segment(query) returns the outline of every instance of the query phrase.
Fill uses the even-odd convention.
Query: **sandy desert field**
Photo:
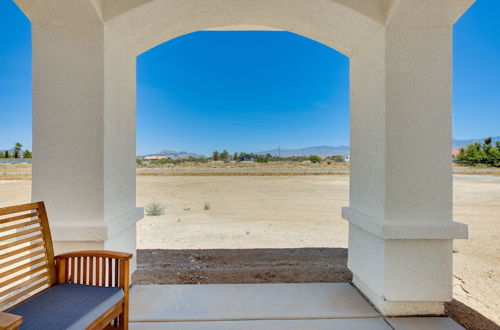
[[[166,209],[165,215],[154,217],[146,217],[138,223],[138,249],[215,249],[262,248],[347,247],[348,225],[340,216],[341,207],[348,205],[349,179],[348,175],[304,175],[300,176],[137,176],[137,205],[143,206],[155,199],[164,204]],[[456,175],[454,181],[454,219],[469,224],[469,240],[456,240],[454,244],[454,294],[456,299],[472,307],[500,324],[500,213],[500,177],[464,176]],[[31,184],[29,180],[0,181],[0,206],[29,202]],[[205,211],[205,204],[209,204],[209,209]]]

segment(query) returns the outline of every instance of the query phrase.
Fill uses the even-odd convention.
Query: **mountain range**
[[[349,155],[350,151],[349,146],[312,146],[314,147],[309,147],[293,149],[274,149],[257,152],[255,153],[260,155],[270,154],[274,156],[288,157],[295,156],[303,156],[318,155],[322,156],[345,155]],[[171,150],[163,150],[157,153],[144,156],[165,156],[173,159],[194,158],[204,157],[204,155],[182,151],[178,152]],[[478,138],[474,139],[467,139],[461,140],[453,138],[452,145],[455,150],[466,146],[469,144],[476,142],[483,142],[486,138]],[[493,146],[497,141],[500,141],[500,136],[492,137],[492,142]]]
[[[296,149],[275,149],[258,152],[257,154],[261,154],[264,155],[269,153],[274,156],[288,157],[295,156],[303,156],[318,155],[323,156],[344,155],[348,155],[350,151],[349,146],[315,146],[313,147],[308,147]]]
[[[143,157],[152,156],[165,156],[172,159],[196,158],[200,158],[205,156],[200,154],[194,153],[192,153],[184,151],[177,152],[172,150],[168,150],[166,149],[154,154],[143,155],[145,156]]]
[[[344,155],[349,155],[349,146],[316,146],[314,147],[310,147],[295,149],[275,149],[257,152],[255,154],[270,154],[274,156],[288,157],[295,156],[302,156],[319,155],[323,156]],[[178,152],[171,150],[165,150],[161,151],[157,153],[144,155],[143,157],[154,156],[165,156],[169,158],[174,159],[195,158],[204,157],[204,155],[182,151]]]
[[[10,155],[11,154],[12,155],[14,153],[15,149],[13,148],[9,149],[0,150],[0,153],[5,153],[5,151],[8,151]]]
[[[275,149],[264,151],[259,152],[256,154],[265,154],[269,153],[274,156],[278,156],[279,154],[283,157],[298,156],[303,156],[318,155],[322,156],[345,155],[349,155],[350,151],[350,146],[316,146],[314,147],[310,147],[295,149]],[[466,146],[473,143],[478,142],[483,143],[486,137],[481,138],[469,139],[460,140],[458,139],[452,139],[452,145],[454,149],[458,149]],[[497,137],[492,137],[492,144],[495,145],[497,141],[500,141],[500,136],[495,136]]]
[[[465,147],[470,144],[477,142],[483,143],[486,138],[487,137],[483,137],[483,138],[470,139],[460,140],[453,139],[453,143],[452,144],[454,149],[459,149]],[[497,141],[500,141],[500,136],[495,136],[497,137],[491,137],[492,139],[492,145],[495,145]]]

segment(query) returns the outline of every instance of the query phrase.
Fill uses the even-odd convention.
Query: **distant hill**
[[[351,149],[347,146],[316,146],[312,147],[309,147],[297,149],[275,149],[264,151],[259,152],[256,154],[270,154],[274,156],[282,155],[280,157],[305,156],[315,155],[322,156],[345,155],[349,155]]]
[[[280,157],[305,156],[316,155],[321,156],[350,155],[350,146],[312,146],[314,147],[309,147],[293,149],[275,149],[256,152],[258,154],[264,155],[269,153],[274,156],[282,155]],[[178,152],[171,150],[164,150],[153,154],[144,155],[144,157],[149,156],[165,156],[174,159],[197,158],[206,156],[200,154],[183,151]],[[477,138],[475,139],[471,139],[461,140],[453,139],[453,148],[458,149],[466,146],[469,144],[476,142],[483,142],[486,138]],[[496,141],[500,141],[500,136],[492,137],[492,144],[496,144]]]
[[[14,148],[9,149],[1,150],[0,149],[0,153],[5,153],[5,151],[8,151],[10,155],[11,153],[11,156],[14,152],[15,151]]]
[[[487,137],[483,137],[483,138],[470,139],[462,140],[453,140],[453,144],[452,144],[454,149],[459,149],[465,147],[470,144],[477,142],[483,143],[486,138]],[[496,142],[499,141],[500,141],[500,136],[495,136],[497,137],[492,137],[492,143],[494,146]]]
[[[257,154],[265,154],[269,153],[274,156],[276,156],[280,153],[282,157],[301,156],[306,156],[315,155],[322,156],[345,155],[349,155],[350,151],[349,146],[313,146],[315,147],[310,147],[295,149],[281,149],[281,151],[275,149],[257,152]],[[479,138],[462,140],[454,139],[452,144],[454,149],[459,149],[475,142],[482,142],[487,138],[485,137]],[[492,144],[494,145],[496,141],[500,141],[500,136],[495,136],[497,137],[492,137]]]
[[[145,155],[142,157],[151,156],[165,156],[172,159],[198,158],[203,157],[205,157],[203,155],[195,153],[191,153],[184,151],[176,152],[178,151],[168,150],[163,150],[158,153]]]

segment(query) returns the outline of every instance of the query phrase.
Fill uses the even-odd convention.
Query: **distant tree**
[[[224,150],[219,156],[221,160],[228,160],[229,158],[229,154],[227,150]]]
[[[14,147],[14,158],[20,158],[21,153],[23,145],[21,143],[17,142]]]
[[[480,143],[469,144],[466,148],[461,148],[459,153],[455,158],[457,162],[470,165],[484,164],[492,166],[500,166],[500,144],[498,141],[495,146],[491,145],[491,139],[489,138],[485,140],[483,145]]]
[[[4,154],[4,158],[10,158],[10,155],[8,150],[6,150]]]
[[[30,150],[26,149],[23,153],[23,158],[32,158],[32,154]]]
[[[482,147],[480,143],[469,144],[464,150],[463,153],[461,153],[457,156],[457,160],[471,165],[475,165],[480,163],[484,163],[486,158],[486,154],[485,153],[482,149]]]
[[[329,158],[335,162],[345,162],[345,158],[341,155],[336,155],[329,157]]]
[[[219,153],[218,151],[214,151],[213,154],[212,158],[213,158],[214,161],[217,161],[219,158]]]
[[[495,147],[490,144],[485,144],[485,145],[483,149],[485,154],[485,164],[493,166],[500,165],[500,149],[499,149]]]
[[[251,154],[252,157],[254,157],[255,161],[259,163],[267,163],[269,160],[265,156],[256,154]]]
[[[4,158],[4,153],[2,152],[0,152],[0,158]]]
[[[268,159],[272,159],[273,158],[272,154],[268,153],[264,156]]]
[[[308,161],[309,160],[314,163],[317,163],[321,161],[321,157],[320,157],[316,155],[312,155],[308,157]]]
[[[233,159],[234,161],[238,160],[238,154],[236,151],[233,155]]]

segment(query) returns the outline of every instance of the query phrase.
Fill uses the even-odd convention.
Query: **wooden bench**
[[[45,207],[43,202],[0,208],[0,329],[22,329],[24,325],[42,329],[71,328],[102,329],[115,328],[128,329],[129,267],[129,261],[132,255],[127,253],[104,251],[86,251],[67,253],[55,256]]]

